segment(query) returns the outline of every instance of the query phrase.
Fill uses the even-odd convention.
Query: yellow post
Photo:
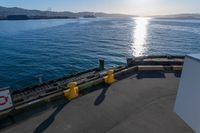
[[[107,76],[104,77],[104,82],[108,84],[111,84],[116,81],[114,77],[114,70],[110,70],[107,72]]]
[[[78,97],[79,93],[79,89],[76,82],[70,82],[67,87],[70,88],[64,91],[64,96],[69,100],[71,100],[77,97]]]

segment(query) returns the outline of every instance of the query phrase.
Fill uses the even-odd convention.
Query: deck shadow
[[[166,78],[165,75],[165,73],[161,71],[153,71],[149,72],[145,71],[140,71],[142,72],[139,72],[137,76],[136,75],[137,79],[148,78]]]
[[[174,75],[175,77],[180,78],[181,76],[181,72],[175,72]]]
[[[44,121],[35,129],[33,133],[41,133],[45,131],[53,122],[54,121],[56,116],[69,102],[68,100],[67,102],[60,104],[54,112]]]
[[[118,81],[128,78],[133,78],[137,77],[138,73],[139,72],[133,72],[129,73],[121,74],[120,76],[116,76],[117,80],[120,80]]]
[[[107,90],[109,89],[109,85],[108,85],[104,87],[103,86],[101,94],[97,97],[94,103],[95,106],[97,106],[101,104],[105,99]]]

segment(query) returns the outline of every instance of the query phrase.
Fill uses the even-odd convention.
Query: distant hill
[[[167,15],[154,16],[154,18],[165,19],[200,19],[200,14],[196,13],[197,14],[181,14]]]
[[[76,18],[80,17],[96,15],[94,16],[99,17],[135,17],[131,15],[117,14],[110,14],[98,12],[99,13],[89,12],[80,12],[76,13],[67,11],[61,12],[49,11],[31,10],[15,7],[9,8],[0,6],[0,20],[17,20],[21,18],[21,19],[25,18],[32,19],[43,19],[60,18]]]

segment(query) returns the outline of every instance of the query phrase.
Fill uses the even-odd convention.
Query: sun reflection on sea
[[[134,34],[133,38],[133,42],[132,46],[133,56],[140,56],[144,55],[146,48],[146,40],[148,28],[148,26],[150,18],[144,17],[140,17],[138,18],[134,18],[135,24],[135,29],[133,30]]]

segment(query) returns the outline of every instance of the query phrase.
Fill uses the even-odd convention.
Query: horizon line
[[[6,6],[8,7],[4,6],[0,6],[0,7],[7,8],[18,8],[26,10],[32,10],[43,11],[56,12],[60,13],[58,12],[64,12],[79,13],[85,12],[96,13],[100,13],[111,14],[115,14],[126,15],[140,17],[149,17],[162,16],[166,16],[181,15],[186,15],[199,14],[200,16],[200,12],[192,12],[188,13],[190,12],[186,13],[188,12],[183,12],[171,14],[165,14],[149,15],[140,15],[125,13],[110,12],[98,11],[87,11],[89,10],[83,11],[73,11],[65,10],[61,11],[55,10],[48,10],[48,9],[46,10],[42,9],[28,8],[13,6]]]

